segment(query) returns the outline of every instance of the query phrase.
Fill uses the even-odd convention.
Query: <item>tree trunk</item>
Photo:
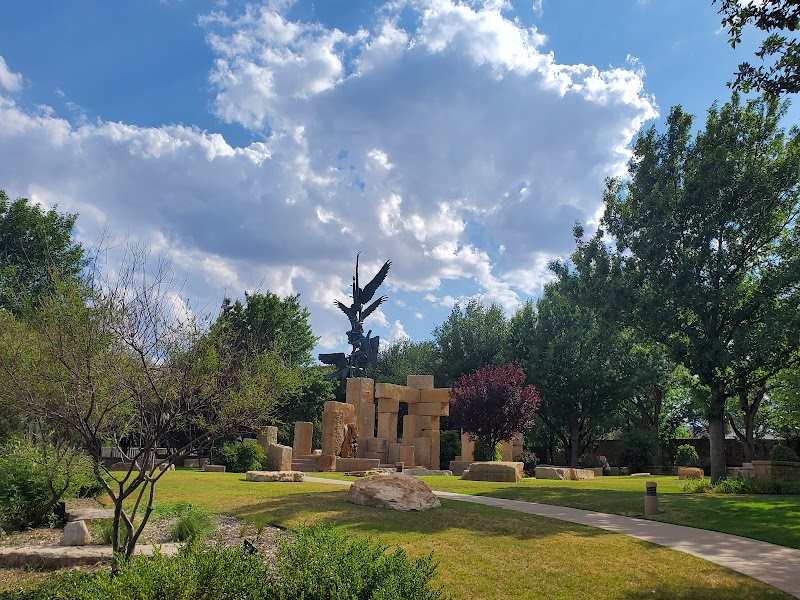
[[[572,422],[570,425],[570,431],[569,446],[568,450],[569,454],[567,458],[569,466],[577,469],[580,456],[580,430],[577,422]]]
[[[715,483],[726,476],[725,437],[725,403],[726,395],[723,383],[715,383],[711,385],[711,392],[709,422],[710,458],[711,470],[711,482]]]

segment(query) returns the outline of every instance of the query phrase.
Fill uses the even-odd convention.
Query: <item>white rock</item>
[[[90,543],[90,534],[85,522],[84,520],[68,522],[65,526],[60,540],[59,545],[64,546],[82,546]]]
[[[403,511],[421,511],[441,507],[440,502],[427,485],[418,479],[402,473],[393,473],[391,474],[364,478],[352,484],[347,495],[347,501],[359,505]]]

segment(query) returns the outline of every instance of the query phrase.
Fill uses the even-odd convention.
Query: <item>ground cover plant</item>
[[[747,537],[794,548],[800,549],[800,495],[756,495],[751,492],[734,492],[711,494],[690,493],[684,481],[679,481],[676,476],[651,476],[646,480],[657,482],[660,513],[650,519]],[[644,502],[645,480],[626,476],[602,477],[584,481],[565,481],[525,479],[518,484],[464,481],[457,477],[422,477],[424,481],[434,490],[480,495],[564,506],[640,518],[644,518]],[[339,479],[348,479],[339,474],[319,473],[315,476]],[[709,479],[704,480],[692,485],[704,487],[710,486]]]
[[[432,550],[439,567],[434,582],[456,598],[515,598],[596,599],[600,589],[604,598],[753,598],[788,598],[783,594],[761,583],[691,556],[606,531],[483,506],[444,500],[440,509],[418,513],[399,513],[349,504],[345,501],[346,491],[340,486],[313,482],[260,484],[245,481],[243,475],[177,471],[166,474],[159,489],[159,502],[191,502],[214,512],[230,514],[257,524],[270,524],[295,529],[307,523],[322,521],[332,524],[339,531],[371,536],[383,545],[400,545],[412,559],[427,557]],[[457,478],[436,478],[456,482]],[[506,484],[489,484],[501,488]]]

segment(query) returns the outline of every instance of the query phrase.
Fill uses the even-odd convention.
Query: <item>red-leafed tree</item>
[[[531,420],[540,403],[540,394],[533,385],[523,386],[526,376],[523,370],[514,364],[504,365],[487,365],[470,374],[462,374],[451,386],[451,395],[450,414],[452,421],[463,429],[474,440],[479,440],[489,448],[494,448],[498,442],[510,440],[513,434],[530,428],[532,424]]]

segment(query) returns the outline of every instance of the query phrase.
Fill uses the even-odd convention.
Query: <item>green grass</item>
[[[345,531],[376,538],[384,544],[399,544],[413,557],[426,556],[432,549],[440,566],[436,581],[457,599],[547,598],[556,600],[657,598],[662,599],[758,599],[789,598],[772,587],[697,558],[618,534],[544,518],[454,501],[443,501],[442,508],[421,513],[402,513],[353,505],[345,502],[346,490],[340,486],[312,483],[247,483],[241,474],[177,472],[168,473],[157,486],[157,502],[190,502],[212,511],[234,515],[254,523],[292,528],[322,519]],[[471,488],[482,493],[502,493],[502,484]],[[452,478],[443,485],[458,487],[460,479]],[[516,490],[522,491],[532,485],[528,481]],[[428,478],[430,484],[445,478]]]
[[[480,495],[571,507],[627,516],[643,518],[645,481],[657,481],[660,514],[650,518],[660,521],[743,536],[793,548],[800,549],[800,496],[697,494],[683,492],[683,481],[678,481],[676,476],[653,476],[645,479],[625,476],[599,478],[583,481],[538,480],[528,477],[518,484],[464,481],[459,477],[439,477],[421,477],[434,490]],[[315,476],[343,480],[355,480],[338,473],[316,473]]]

